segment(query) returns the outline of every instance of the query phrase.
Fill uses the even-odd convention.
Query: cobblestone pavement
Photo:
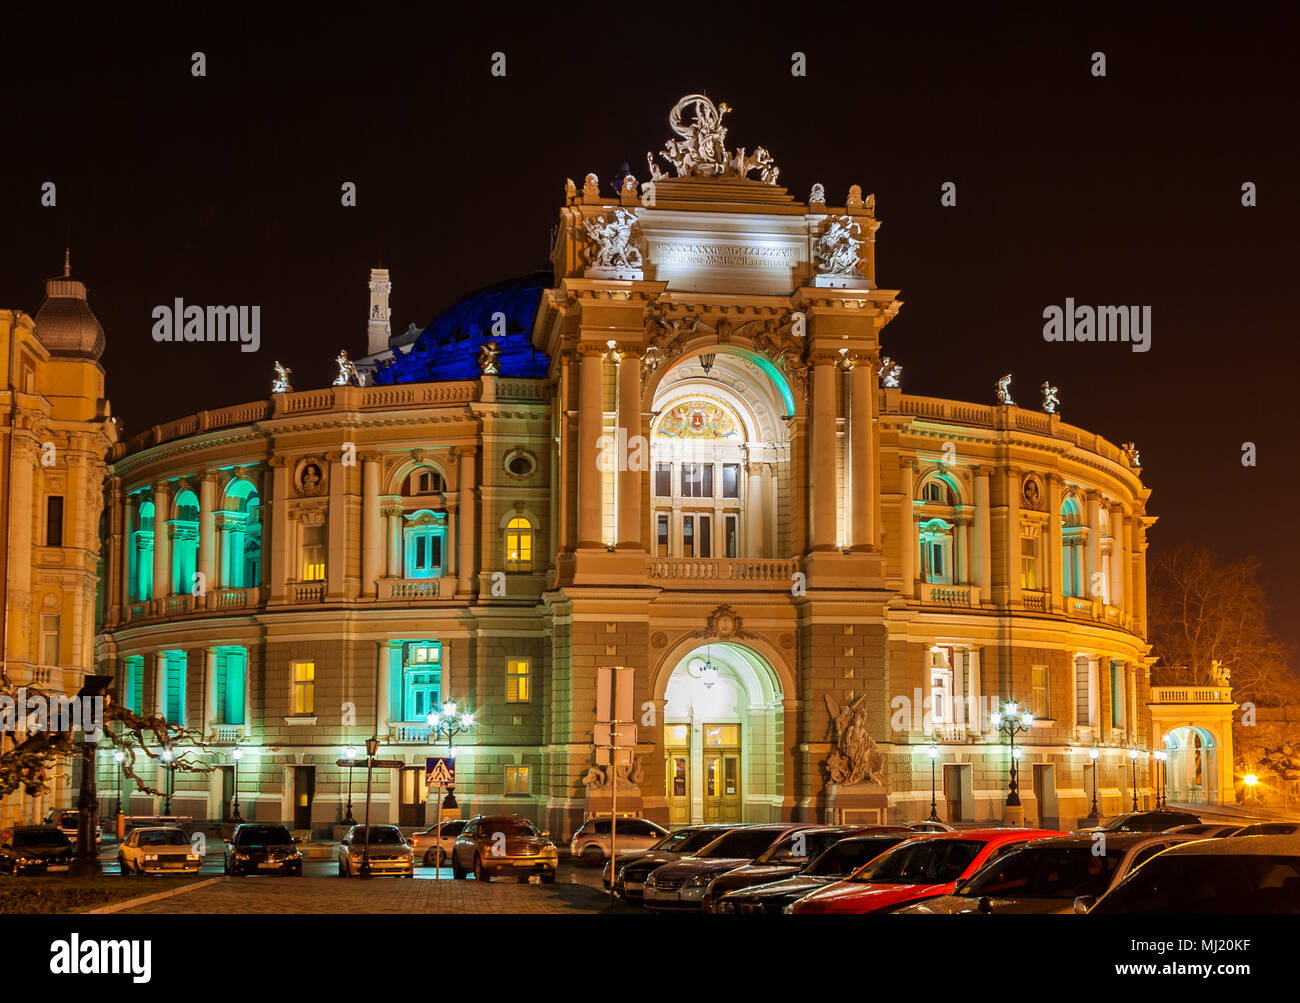
[[[609,897],[599,890],[582,884],[523,885],[502,880],[483,883],[473,880],[417,880],[387,877],[374,879],[247,877],[221,879],[215,884],[126,910],[120,914],[400,914],[442,913],[447,914],[601,913],[609,911]],[[618,912],[642,912],[638,908],[619,905]]]

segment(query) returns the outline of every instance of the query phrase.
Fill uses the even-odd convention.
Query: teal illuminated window
[[[122,691],[122,699],[127,709],[137,714],[141,714],[143,706],[143,690],[144,660],[143,656],[128,656],[125,660],[125,674]]]
[[[446,515],[425,509],[407,516],[404,531],[404,558],[405,578],[412,579],[440,577],[443,573],[443,561],[446,530]]]
[[[245,702],[247,682],[247,651],[243,647],[229,646],[219,648],[217,658],[219,723],[234,725],[243,725],[247,723],[245,719]]]
[[[138,512],[138,528],[132,532],[129,553],[129,563],[130,597],[134,602],[153,598],[153,562],[155,509],[152,502],[145,501],[140,504]]]
[[[222,587],[246,588],[258,585],[260,581],[262,534],[260,499],[252,482],[237,479],[227,488],[225,505],[219,516],[221,539],[220,574]]]
[[[175,650],[164,652],[163,674],[158,684],[164,688],[163,698],[160,702],[163,708],[164,715],[169,723],[185,726],[186,682],[187,661],[185,652]]]
[[[194,585],[194,575],[197,568],[199,504],[194,492],[186,490],[177,494],[174,512],[176,517],[171,521],[172,573],[172,593],[177,594],[190,594]]]
[[[404,645],[402,674],[403,690],[403,715],[405,721],[421,721],[439,707],[441,673],[442,669],[441,646],[438,642],[412,642]]]

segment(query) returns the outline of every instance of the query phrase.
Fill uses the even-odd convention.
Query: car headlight
[[[792,902],[787,904],[782,908],[781,912],[786,915],[795,914],[794,907],[796,903]]]
[[[158,861],[158,855],[156,854],[144,854],[144,861]]]
[[[20,857],[16,859],[19,865],[28,866],[37,864],[41,862],[38,858],[30,858]]]
[[[234,859],[239,860],[245,860],[249,859],[249,855],[246,851],[236,850],[232,854]]]
[[[652,875],[644,881],[644,888],[647,890],[652,890],[656,888],[657,884],[656,880]]]
[[[693,888],[701,888],[708,885],[712,879],[714,875],[705,874],[701,875],[696,875],[691,877],[685,882],[684,887]]]
[[[722,900],[715,904],[715,911],[719,913],[727,914],[736,912],[734,904],[726,900]]]

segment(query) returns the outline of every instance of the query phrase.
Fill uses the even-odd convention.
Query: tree
[[[1153,671],[1153,684],[1213,685],[1216,665],[1227,674],[1237,701],[1249,700],[1264,706],[1300,702],[1300,680],[1294,672],[1293,652],[1273,636],[1269,628],[1266,593],[1258,580],[1258,563],[1252,557],[1228,564],[1202,545],[1186,545],[1166,551],[1153,563],[1148,600],[1148,637],[1160,662]]]

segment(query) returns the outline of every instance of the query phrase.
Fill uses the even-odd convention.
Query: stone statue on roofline
[[[733,158],[725,147],[727,128],[721,124],[723,117],[732,110],[727,104],[716,105],[706,95],[692,94],[680,99],[669,114],[669,125],[678,138],[668,140],[660,156],[674,166],[677,177],[700,177],[704,178],[745,177],[752,171],[758,171],[762,182],[775,185],[779,172],[769,151],[759,146],[750,157],[742,147]],[[669,177],[654,161],[654,155],[646,153],[652,182]]]
[[[338,367],[338,372],[333,382],[332,386],[360,386],[361,382],[355,366],[349,357],[346,349],[341,349],[334,361]]]
[[[292,370],[284,366],[277,359],[274,363],[275,376],[273,377],[272,394],[288,393],[293,391],[289,378],[292,374]]]
[[[497,341],[491,339],[482,345],[479,352],[478,361],[481,375],[499,375],[499,345]]]

